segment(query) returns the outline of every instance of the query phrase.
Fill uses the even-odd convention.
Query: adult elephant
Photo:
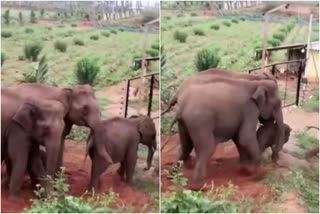
[[[179,104],[177,112],[178,125],[180,137],[184,149],[180,158],[183,160],[188,157],[194,146],[196,154],[196,165],[193,177],[193,181],[202,183],[206,173],[206,163],[215,149],[217,143],[226,141],[231,139],[239,144],[241,148],[248,152],[255,166],[260,162],[260,153],[257,141],[256,133],[256,129],[259,117],[267,120],[271,118],[275,119],[277,126],[276,143],[273,148],[275,155],[282,147],[282,143],[284,140],[284,132],[283,117],[281,107],[281,101],[278,95],[278,90],[277,83],[273,80],[249,80],[226,78],[220,77],[206,84],[192,84],[180,93],[177,100]]]
[[[54,176],[60,148],[60,142],[64,127],[64,118],[65,112],[61,103],[56,101],[48,100],[42,100],[26,99],[11,91],[6,89],[1,89],[1,127],[1,145],[2,155],[1,163],[5,160],[7,161],[7,171],[9,179],[10,196],[15,197],[20,189],[23,182],[24,175],[27,169],[27,165],[30,159],[32,163],[32,171],[34,176],[43,176],[47,175]],[[30,158],[30,154],[39,148],[38,144],[43,144],[45,147],[47,152],[46,159],[46,171],[44,171],[40,157],[38,159],[34,156]],[[41,183],[48,192],[52,187],[47,183]]]
[[[63,155],[64,141],[65,137],[69,134],[72,128],[73,124],[80,126],[84,126],[88,127],[92,129],[101,119],[100,109],[94,94],[92,87],[88,85],[79,85],[72,88],[63,88],[37,83],[24,83],[22,84],[16,85],[9,88],[10,90],[15,92],[26,98],[43,99],[47,99],[59,101],[63,104],[64,108],[67,113],[64,119],[65,124],[65,128],[61,140],[61,148],[59,152],[59,156],[58,160],[57,169],[62,165]]]
[[[191,85],[196,84],[207,84],[211,82],[215,82],[215,79],[220,77],[227,78],[237,79],[252,80],[256,80],[273,79],[275,82],[276,80],[271,74],[267,73],[257,73],[251,74],[235,72],[215,68],[213,69],[209,69],[204,71],[198,72],[192,75],[186,80],[185,80],[179,88],[177,92],[171,99],[168,106],[161,114],[162,115],[170,111],[173,106],[177,104],[179,95]]]

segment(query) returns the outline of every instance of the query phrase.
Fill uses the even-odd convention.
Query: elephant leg
[[[202,185],[206,176],[206,168],[210,158],[214,152],[216,147],[216,142],[211,130],[210,129],[206,129],[202,126],[194,126],[191,133],[190,134],[191,138],[194,143],[195,150],[196,154],[196,164],[193,176],[193,181],[198,187],[198,184]]]
[[[131,184],[133,179],[133,175],[135,170],[137,158],[137,150],[133,149],[129,149],[129,151],[126,158],[125,162],[126,170],[126,182],[130,184]]]
[[[23,183],[23,179],[27,168],[28,159],[28,155],[26,154],[22,154],[24,155],[19,155],[19,157],[14,157],[10,160],[12,160],[12,172],[10,177],[9,186],[10,196],[14,198],[15,197],[18,195],[19,190],[20,190]]]
[[[10,179],[12,172],[12,165],[10,160],[8,159],[10,158],[6,158],[4,161],[4,162],[6,166],[6,177],[5,175],[4,180],[3,178],[1,182],[4,186],[8,187],[9,185]]]
[[[94,152],[94,148],[92,148],[89,150],[89,154],[92,161],[91,174],[91,179],[88,188],[90,190],[94,189],[95,191],[97,188],[99,183],[99,179],[102,173],[108,168],[109,164],[106,163],[102,157],[101,158],[95,150]]]
[[[121,179],[121,181],[125,181],[125,161],[122,161],[120,164],[120,166],[118,170],[117,171]]]
[[[239,135],[238,137],[239,141],[239,145],[244,148],[249,156],[249,157],[253,162],[249,165],[253,164],[254,170],[255,172],[261,159],[261,154],[258,143],[255,130],[255,124],[252,125],[252,123],[243,123],[243,124],[239,131]],[[251,171],[251,170],[252,169],[248,170]]]
[[[178,122],[179,135],[180,137],[181,151],[180,155],[179,160],[183,160],[185,164],[185,165],[189,165],[188,160],[190,160],[190,154],[192,151],[193,147],[193,143],[191,139],[187,129],[181,121]]]
[[[239,138],[234,138],[233,140],[237,148],[239,155],[240,163],[248,163],[250,160],[250,156],[247,152],[245,148],[241,145],[239,144],[238,139]]]
[[[28,172],[32,181],[32,182],[34,185],[39,184],[46,189],[47,189],[47,183],[44,178],[45,178],[45,173],[46,175],[44,164],[41,157],[41,151],[39,148],[39,146],[34,146],[32,149],[30,159],[28,165]]]

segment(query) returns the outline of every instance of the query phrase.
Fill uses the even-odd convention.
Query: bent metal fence
[[[301,84],[302,75],[305,69],[305,64],[306,60],[304,59],[300,59],[298,60],[293,60],[289,61],[270,64],[269,64],[265,66],[269,71],[271,67],[271,72],[273,76],[277,77],[278,80],[277,80],[279,88],[279,94],[282,99],[282,108],[294,105],[298,106],[299,105],[299,101]],[[298,65],[298,72],[294,73],[290,73],[289,69],[288,71],[289,64],[294,64]],[[250,73],[254,71],[260,70],[260,71],[264,68],[260,67],[256,67],[258,68],[253,68],[247,71]],[[280,71],[280,70],[284,71],[282,75]],[[286,67],[287,69],[284,68]]]
[[[131,82],[134,80],[136,80],[144,77],[148,79],[150,84],[149,83],[148,92],[147,113],[147,115],[151,117],[152,107],[154,95],[154,90],[155,86],[157,83],[156,76],[160,74],[158,73],[152,73],[142,76],[140,76],[128,79],[126,82],[126,88],[124,104],[124,117],[127,118],[128,116],[128,112],[129,102],[130,92]],[[155,119],[159,117],[159,115],[153,118],[154,119]]]

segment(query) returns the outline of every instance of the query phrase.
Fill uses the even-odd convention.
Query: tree
[[[30,18],[30,22],[32,23],[36,23],[36,16],[34,11],[32,10],[31,9]]]
[[[19,22],[22,26],[23,22],[23,17],[22,12],[19,12]]]
[[[7,25],[11,24],[10,23],[10,10],[6,10],[3,16],[4,20],[4,23]]]
[[[44,9],[42,8],[40,12],[40,15],[43,19],[44,15]]]

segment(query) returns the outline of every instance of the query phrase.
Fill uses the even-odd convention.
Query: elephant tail
[[[172,107],[177,104],[178,98],[177,94],[175,95],[174,96],[170,101],[168,106],[167,109],[165,109],[162,113],[161,111],[161,115],[163,115],[171,110]]]
[[[172,135],[172,129],[173,125],[177,122],[179,118],[178,113],[177,113],[174,118],[169,127],[169,136],[171,135]],[[160,151],[162,151],[168,142],[169,142],[170,138],[171,137],[168,137],[168,138],[163,144]]]

